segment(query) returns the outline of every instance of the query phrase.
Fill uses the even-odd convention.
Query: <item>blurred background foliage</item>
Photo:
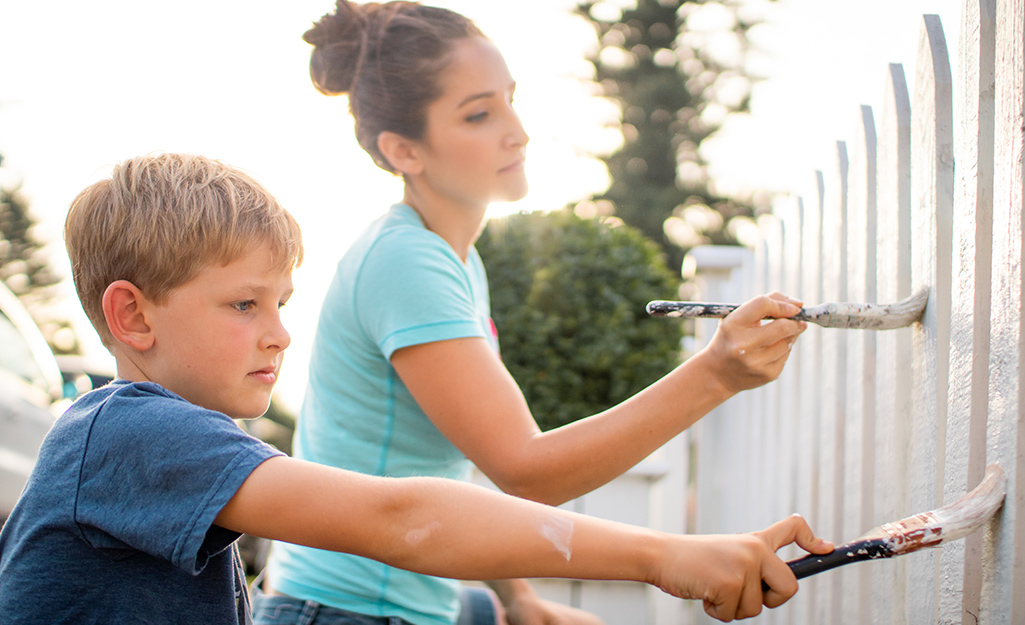
[[[476,244],[488,272],[494,321],[498,330],[503,362],[520,385],[538,423],[547,430],[612,407],[656,380],[677,365],[683,325],[647,317],[644,306],[650,299],[666,299],[676,293],[678,278],[666,268],[659,248],[636,229],[614,219],[583,219],[568,210],[545,213],[525,213],[492,220]]]
[[[0,281],[15,294],[33,317],[56,355],[78,353],[78,342],[69,322],[54,311],[51,305],[56,298],[56,292],[62,278],[54,272],[49,261],[50,255],[48,244],[38,233],[38,221],[32,213],[29,201],[21,192],[22,182],[18,174],[3,167],[3,159],[0,155]]]
[[[718,130],[729,114],[747,111],[753,83],[760,78],[749,61],[751,49],[747,32],[765,20],[767,0],[603,0],[578,3],[577,13],[593,25],[599,42],[589,60],[593,66],[597,93],[618,105],[623,143],[617,151],[603,157],[612,181],[609,188],[577,208],[584,215],[615,215],[661,245],[668,267],[678,270],[688,249],[703,244],[736,244],[743,241],[744,230],[754,227],[753,216],[761,209],[768,209],[768,196],[725,197],[717,191],[700,151],[701,143]]]

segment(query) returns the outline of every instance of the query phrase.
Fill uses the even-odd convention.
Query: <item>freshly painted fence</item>
[[[952,502],[980,482],[987,464],[998,462],[1008,477],[1005,505],[983,530],[937,549],[843,567],[805,579],[793,601],[750,622],[777,625],[1025,624],[1025,351],[1023,212],[1025,208],[1025,0],[966,0],[951,53],[937,15],[922,16],[915,73],[909,83],[900,64],[879,68],[887,90],[881,110],[852,105],[855,140],[836,143],[833,163],[809,174],[809,192],[782,199],[759,221],[761,240],[755,248],[705,247],[693,249],[683,267],[705,301],[740,302],[752,295],[776,290],[801,297],[808,304],[835,301],[892,303],[928,286],[929,301],[921,321],[905,329],[882,331],[809,328],[798,341],[779,381],[733,398],[623,477],[565,506],[585,513],[669,531],[728,533],[753,531],[795,512],[804,515],[819,534],[841,544],[873,527]],[[610,625],[674,625],[711,623],[698,602],[674,601],[653,588],[632,584],[538,580],[539,593],[598,613]],[[717,321],[694,321],[698,348],[712,337]],[[800,554],[791,546],[780,553],[789,559]]]
[[[929,287],[930,299],[921,322],[905,329],[878,332],[810,327],[797,344],[779,381],[729,401],[687,433],[694,459],[692,532],[749,532],[795,511],[805,516],[818,532],[837,543],[852,540],[871,527],[952,502],[980,481],[987,463],[998,462],[1009,477],[1005,507],[982,531],[938,549],[844,567],[803,580],[801,592],[786,606],[760,615],[754,622],[797,625],[821,623],[996,624],[1025,623],[1025,383],[1023,376],[1023,211],[1025,207],[1025,3],[1021,0],[967,0],[949,52],[938,16],[922,16],[915,75],[909,84],[900,65],[879,68],[888,88],[882,110],[851,106],[857,139],[836,144],[834,163],[809,176],[811,192],[782,200],[760,222],[762,238],[757,248],[697,248],[687,262],[704,300],[741,301],[751,294],[780,290],[812,304],[829,301],[895,302],[922,286]],[[699,344],[711,337],[716,321],[697,321]],[[712,622],[693,609],[677,622]]]

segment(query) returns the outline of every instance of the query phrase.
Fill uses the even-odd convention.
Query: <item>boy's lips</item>
[[[276,380],[277,374],[277,367],[272,366],[251,372],[248,375],[261,382],[273,384]]]

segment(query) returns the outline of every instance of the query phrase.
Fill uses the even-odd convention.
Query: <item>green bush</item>
[[[528,213],[490,220],[477,245],[489,275],[493,319],[498,329],[503,361],[522,388],[532,412],[543,429],[551,429],[601,411],[619,403],[667,373],[678,364],[683,325],[677,321],[647,317],[645,304],[652,299],[675,299],[679,281],[666,267],[658,247],[632,227],[576,217],[571,211],[547,213]]]

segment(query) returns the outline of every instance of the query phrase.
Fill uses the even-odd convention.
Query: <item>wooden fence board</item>
[[[953,229],[954,266],[952,278],[951,317],[950,384],[944,472],[944,502],[954,501],[982,480],[985,467],[986,410],[988,401],[992,223],[993,140],[995,9],[993,0],[965,3],[960,34],[958,70],[955,75],[955,157],[956,169]],[[974,625],[979,615],[982,578],[982,533],[976,533],[944,546],[941,556],[938,623]]]
[[[936,508],[942,491],[943,451],[946,424],[949,332],[951,237],[953,185],[952,91],[948,54],[942,27],[936,15],[924,15],[919,41],[912,123],[912,196],[913,252],[912,277],[915,288],[930,287],[930,298],[922,323],[915,326],[914,344],[911,447],[910,451],[911,507],[907,514]],[[933,625],[936,620],[936,593],[938,563],[933,550],[924,550],[908,557],[908,623]]]
[[[985,537],[984,552],[984,571],[980,623],[1012,624],[1025,610],[1025,524],[1021,523],[1023,462],[1025,405],[1022,400],[1022,279],[1023,147],[1025,140],[1025,61],[1025,4],[1020,0],[998,0],[996,10],[996,34],[993,211],[994,228],[990,366],[990,394],[987,436],[988,461],[1000,463],[1008,477],[1008,496],[1000,516],[992,523]]]
[[[877,164],[878,276],[878,301],[892,302],[911,293],[911,182],[910,138],[911,113],[909,96],[902,65],[892,63],[887,69],[883,104],[879,123]],[[877,338],[877,366],[875,492],[873,526],[895,519],[908,508],[906,443],[909,432],[907,418],[910,407],[911,329],[903,329],[880,334]],[[903,596],[906,585],[903,560],[874,563],[872,574],[873,583],[872,622],[877,623],[902,623],[904,609],[895,598]]]
[[[843,487],[844,495],[842,522],[837,540],[846,541],[858,536],[872,525],[872,510],[874,481],[876,332],[860,331],[848,336],[847,369],[848,386],[846,424],[844,435],[845,455]],[[877,150],[875,124],[871,107],[861,106],[857,117],[856,140],[851,149],[848,198],[848,300],[858,302],[876,302],[876,156]],[[848,589],[841,596],[840,618],[843,624],[869,625],[871,621],[870,607],[872,603],[870,569],[866,567],[845,567],[841,572],[843,588]]]

